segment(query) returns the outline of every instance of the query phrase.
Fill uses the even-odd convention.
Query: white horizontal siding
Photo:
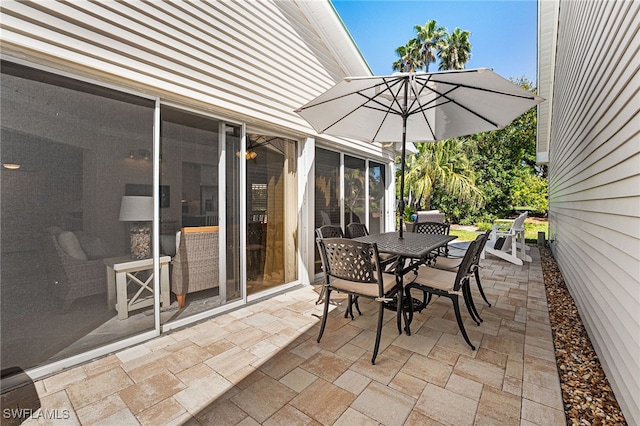
[[[588,2],[560,1],[555,60],[552,72],[546,77],[552,101],[548,123],[540,122],[539,132],[549,132],[549,196],[550,238],[553,242],[554,254],[629,424],[640,424],[640,410],[637,397],[640,393],[640,58],[640,2]],[[539,47],[548,46],[553,34],[547,30]],[[540,19],[553,19],[550,12],[543,16],[541,11]],[[549,28],[550,22],[540,22],[541,28]]]
[[[268,124],[303,133],[314,133],[307,123],[293,111],[347,75],[342,64],[359,64],[352,59],[340,61],[316,30],[296,2],[244,1],[170,2],[85,2],[66,1],[32,2],[3,1],[1,26],[3,47],[37,57],[47,56],[51,62],[64,66],[84,67],[89,75],[97,71],[103,79],[112,76],[113,82],[130,84],[131,88],[162,96],[166,100],[196,104],[217,112],[263,125]],[[333,12],[329,3],[316,4],[313,10]],[[365,61],[360,59],[361,74],[369,73]],[[333,19],[338,29],[343,27],[334,12]],[[350,43],[349,35],[342,29],[345,42]]]

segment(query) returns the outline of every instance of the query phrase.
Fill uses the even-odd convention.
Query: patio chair
[[[353,240],[341,238],[318,238],[317,242],[319,251],[321,255],[325,277],[324,286],[325,292],[324,311],[317,342],[319,343],[325,330],[331,293],[333,291],[345,293],[353,297],[366,297],[378,302],[378,317],[375,342],[371,361],[374,365],[379,348],[385,309],[384,304],[393,301],[393,296],[397,294],[397,322],[399,334],[401,331],[401,300],[401,287],[393,275],[382,273],[378,250],[376,244],[361,243]]]
[[[450,223],[446,222],[414,222],[413,232],[417,233],[430,234],[445,235],[449,235],[450,231]],[[434,254],[441,256],[447,256],[449,252],[448,247],[442,247]]]
[[[369,235],[368,231],[365,224],[355,222],[351,222],[346,227],[346,233],[345,233],[347,238],[356,238],[364,236]]]
[[[219,229],[216,225],[209,227],[184,227],[177,237],[177,247],[176,255],[171,262],[173,266],[171,277],[171,291],[176,294],[179,309],[186,307],[186,294],[208,289],[219,287]]]
[[[324,225],[316,229],[316,233],[317,237],[322,238],[344,238],[344,233],[339,225]]]
[[[526,253],[527,249],[524,238],[524,223],[527,216],[528,212],[524,212],[512,222],[508,221],[499,221],[494,224],[490,235],[486,245],[481,255],[482,260],[485,258],[485,252],[518,265],[523,265],[523,261],[531,262],[532,258]]]
[[[460,330],[467,344],[474,350],[476,349],[470,340],[466,332],[461,316],[458,297],[462,295],[467,306],[470,315],[473,321],[478,325],[480,324],[470,293],[469,280],[470,275],[469,272],[478,241],[473,241],[470,245],[456,272],[448,271],[425,266],[418,268],[417,276],[413,282],[405,286],[406,298],[410,300],[411,296],[411,290],[415,288],[422,291],[428,295],[426,304],[429,304],[433,295],[447,297],[452,301],[457,322]],[[413,318],[413,308],[412,304],[408,304],[409,308],[408,321],[409,325]]]
[[[486,233],[478,235],[475,241],[477,243],[471,266],[469,272],[474,274],[475,281],[482,298],[489,307],[491,304],[487,299],[482,287],[479,274],[480,265],[479,264],[481,254],[489,237],[490,231],[487,231]],[[432,266],[438,269],[446,270],[456,272],[463,260],[463,256],[451,256],[447,257],[438,257]]]
[[[340,226],[336,225],[326,224],[316,229],[316,234],[317,238],[344,238],[344,234]],[[325,289],[323,285],[316,304],[322,303],[324,297]],[[357,307],[359,314],[360,314],[359,306]],[[347,315],[345,312],[345,317]]]

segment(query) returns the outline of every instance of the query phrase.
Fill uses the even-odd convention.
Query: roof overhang
[[[300,0],[296,2],[301,10],[307,17],[311,25],[323,39],[327,46],[344,69],[346,76],[364,76],[373,75],[370,68],[337,12],[329,0],[317,1]]]

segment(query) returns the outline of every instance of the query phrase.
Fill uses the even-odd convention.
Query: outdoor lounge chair
[[[432,267],[422,266],[418,269],[416,278],[413,282],[405,286],[406,298],[410,300],[412,296],[410,291],[414,288],[423,291],[427,296],[426,304],[429,304],[433,295],[448,297],[452,301],[457,322],[460,330],[467,344],[474,350],[476,349],[470,340],[466,332],[462,319],[459,306],[459,296],[462,295],[471,317],[478,326],[480,324],[480,320],[472,300],[470,291],[469,282],[470,275],[469,272],[476,249],[477,241],[473,241],[469,246],[465,255],[456,272],[437,269]],[[408,323],[410,324],[413,318],[413,304],[409,303]]]
[[[532,262],[532,257],[526,254],[527,248],[524,237],[524,223],[527,216],[528,212],[524,212],[512,222],[500,221],[494,225],[486,245],[480,257],[484,260],[486,252],[490,254],[517,265],[523,265],[523,261]]]
[[[359,242],[343,238],[318,238],[317,242],[319,251],[321,255],[325,277],[323,285],[325,298],[323,316],[317,341],[319,344],[325,329],[328,313],[331,292],[336,291],[346,293],[353,297],[366,297],[378,302],[378,317],[375,342],[371,361],[374,365],[379,348],[385,309],[384,304],[393,300],[393,296],[397,294],[397,321],[399,334],[401,331],[401,288],[394,275],[382,273],[377,245]]]

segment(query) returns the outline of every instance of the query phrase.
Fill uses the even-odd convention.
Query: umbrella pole
[[[400,196],[399,209],[400,207],[399,234],[399,239],[403,239],[403,218],[405,205],[404,196],[404,183],[405,167],[406,145],[406,129],[408,113],[407,114],[408,106],[408,89],[409,83],[408,79],[405,79],[404,90],[404,102],[402,115],[403,121],[403,126],[401,160],[401,173]]]
[[[406,143],[406,132],[403,131],[402,149],[401,156],[401,173],[400,194],[400,198],[399,207],[400,211],[399,232],[399,238],[403,240],[403,218],[405,205],[404,196],[404,185],[405,165]],[[403,127],[407,126],[406,125],[406,117],[403,118]]]

